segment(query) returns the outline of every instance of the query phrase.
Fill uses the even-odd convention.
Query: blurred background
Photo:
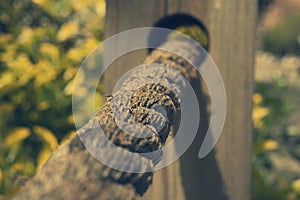
[[[72,115],[72,93],[75,75],[85,56],[103,40],[103,34],[105,11],[105,0],[12,0],[0,2],[0,200],[15,193],[26,179],[33,176],[45,162],[56,148],[74,134],[75,130]],[[299,121],[300,117],[300,54],[300,0],[258,0],[257,49],[255,59],[255,90],[253,96],[253,184],[252,199],[270,199],[274,200],[291,199],[300,199],[300,125]],[[96,100],[98,108],[103,104],[103,86],[99,85]],[[80,93],[85,96],[85,90]]]
[[[14,194],[26,178],[34,175],[57,147],[75,132],[72,115],[72,97],[74,78],[85,56],[103,40],[103,28],[105,12],[105,0],[61,0],[57,1],[47,0],[13,0],[0,2],[0,133],[0,199]],[[103,101],[100,87],[96,97],[100,106]],[[85,91],[81,91],[82,95],[85,95]]]

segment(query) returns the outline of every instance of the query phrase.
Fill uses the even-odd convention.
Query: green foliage
[[[262,95],[263,99],[261,105],[268,108],[269,112],[267,116],[265,116],[263,120],[264,126],[260,127],[260,128],[255,130],[254,135],[254,140],[261,140],[272,137],[276,137],[281,138],[282,134],[285,134],[286,122],[286,117],[290,114],[291,110],[289,103],[285,100],[284,92],[287,88],[286,82],[283,77],[277,77],[272,83],[258,82],[256,84],[256,92]]]
[[[73,133],[75,129],[73,124],[71,95],[73,90],[74,78],[83,59],[103,38],[103,19],[105,12],[105,0],[99,0],[61,0],[57,1],[49,0],[10,0],[12,1],[0,1],[0,134],[0,195],[11,195],[17,191],[16,179],[21,176],[33,176],[61,141]],[[102,103],[101,95],[98,91],[96,98],[98,105]]]
[[[291,106],[287,100],[285,94],[286,94],[287,86],[285,78],[281,77],[278,77],[269,83],[265,82],[256,82],[256,92],[253,97],[254,106],[253,113],[254,128],[253,161],[253,200],[263,200],[267,199],[278,200],[286,199],[295,200],[300,198],[299,190],[300,186],[296,180],[297,176],[288,174],[288,173],[278,171],[272,159],[272,156],[276,155],[276,157],[281,159],[285,157],[289,157],[293,159],[297,159],[294,154],[293,150],[289,149],[290,144],[289,126],[287,119],[291,112]],[[257,117],[260,120],[258,124]]]
[[[280,200],[287,199],[288,194],[289,190],[286,188],[278,188],[277,184],[272,182],[268,181],[268,177],[267,173],[263,173],[256,165],[255,167],[254,165],[252,174],[254,182],[253,189],[254,192],[251,194],[253,194],[252,199],[255,200]]]
[[[299,24],[300,18],[300,12],[295,12],[297,13],[293,13],[285,19],[279,24],[275,27],[267,32],[264,37],[263,40],[263,49],[272,53],[279,56],[282,56],[286,54],[293,54],[300,55],[300,28]]]

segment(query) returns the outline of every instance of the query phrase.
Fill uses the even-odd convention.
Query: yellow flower
[[[257,107],[254,107],[252,114],[252,118],[254,123],[254,127],[257,128],[261,128],[263,124],[262,119],[269,114],[269,109],[265,107],[255,106]]]
[[[263,99],[262,95],[258,93],[254,93],[256,94],[253,94],[252,99],[254,104],[256,105],[261,103]]]
[[[58,144],[58,141],[55,135],[48,129],[44,127],[40,126],[35,126],[33,129],[35,133],[43,139],[49,146],[52,151],[55,150]]]
[[[30,136],[30,130],[28,128],[24,127],[16,127],[11,133],[5,137],[5,144],[7,147],[11,147],[18,144]]]
[[[253,119],[261,119],[267,115],[269,114],[269,109],[265,107],[256,107],[254,110],[253,115]]]
[[[270,139],[265,141],[264,141],[263,145],[263,149],[267,151],[270,150],[274,150],[279,148],[279,143],[277,141]]]
[[[79,29],[79,26],[77,22],[68,22],[61,26],[61,27],[58,32],[57,37],[57,38],[59,41],[63,41],[68,39],[77,34]]]

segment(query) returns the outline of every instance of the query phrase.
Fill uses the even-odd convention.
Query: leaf
[[[26,85],[30,79],[34,76],[32,72],[34,68],[29,58],[25,53],[21,53],[13,60],[7,62],[7,66],[11,68],[12,69],[8,72],[6,73],[10,73],[10,76],[13,76],[13,82],[11,83],[17,83],[21,85]]]
[[[270,139],[263,142],[263,149],[266,151],[275,150],[279,148],[279,143],[277,141]]]
[[[33,29],[29,27],[24,27],[21,32],[21,33],[18,38],[18,42],[21,44],[27,44],[27,45],[31,43],[33,41],[34,33]]]
[[[4,52],[0,54],[0,58],[2,62],[9,62],[13,60],[14,60],[15,56],[18,46],[18,45],[14,43],[10,43],[6,48]]]
[[[3,181],[3,174],[1,168],[0,170],[0,187],[2,185]]]
[[[76,74],[76,78],[73,79],[65,86],[64,91],[65,95],[75,95],[81,97],[82,97],[86,96],[88,92],[86,87],[82,86],[85,80],[85,76],[84,71],[80,69]],[[72,92],[77,91],[74,93]]]
[[[35,167],[32,161],[28,160],[20,162],[18,162],[15,163],[11,166],[11,170],[16,171],[22,172],[25,175],[33,175],[35,172]]]
[[[94,38],[89,38],[85,41],[84,50],[85,48],[85,53],[86,55],[85,56],[89,54],[99,43],[99,41]]]
[[[59,30],[57,35],[57,39],[60,41],[64,41],[70,38],[78,33],[79,27],[78,23],[76,22],[70,22],[63,24]]]
[[[53,151],[57,148],[58,142],[58,141],[55,135],[48,129],[44,127],[40,126],[34,126],[34,128],[33,129],[36,134],[47,143],[52,151]]]
[[[65,80],[66,82],[73,78],[76,74],[77,69],[75,68],[67,68],[63,75],[64,82]]]
[[[87,0],[73,0],[70,2],[72,7],[75,11],[80,12],[87,8],[89,1]]]
[[[39,153],[37,160],[37,171],[41,171],[40,170],[45,163],[49,158],[51,155],[53,151],[50,148],[46,147],[42,149]]]
[[[47,101],[42,101],[40,102],[39,102],[37,106],[38,110],[42,111],[47,110],[50,106],[49,102]]]
[[[57,76],[58,70],[56,70],[54,66],[47,60],[40,60],[35,66],[34,70],[32,72],[35,76],[35,86],[38,88],[52,81],[53,80],[55,80]]]
[[[5,145],[9,148],[16,145],[20,143],[30,136],[30,132],[29,128],[23,127],[17,127],[19,128],[15,128],[10,134],[5,137]]]
[[[7,72],[3,72],[5,73],[0,74],[0,89],[1,93],[3,92],[4,88],[8,87],[12,85],[14,85],[15,81],[15,79],[12,73]]]
[[[44,8],[48,6],[49,6],[49,5],[51,2],[51,0],[32,0],[32,2]]]
[[[83,53],[86,53],[82,51],[82,48],[74,48],[70,49],[66,54],[66,57],[70,60],[75,63],[77,63],[83,59],[86,54]]]
[[[42,43],[39,50],[41,54],[48,58],[55,63],[58,63],[60,55],[60,52],[58,47],[50,43]]]
[[[300,179],[296,179],[298,180],[294,180],[291,185],[293,190],[298,193],[300,194]]]

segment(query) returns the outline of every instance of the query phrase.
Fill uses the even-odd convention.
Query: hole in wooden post
[[[190,37],[199,43],[202,47],[208,51],[209,49],[209,34],[208,30],[204,24],[201,21],[190,15],[181,13],[179,14],[175,14],[167,16],[157,21],[154,25],[154,27],[166,28],[169,29],[178,31]],[[167,40],[169,36],[163,36],[163,37],[154,32],[151,32],[148,40],[148,44],[153,44],[156,46],[158,46],[162,44]],[[149,49],[148,51],[149,53],[154,49]]]

